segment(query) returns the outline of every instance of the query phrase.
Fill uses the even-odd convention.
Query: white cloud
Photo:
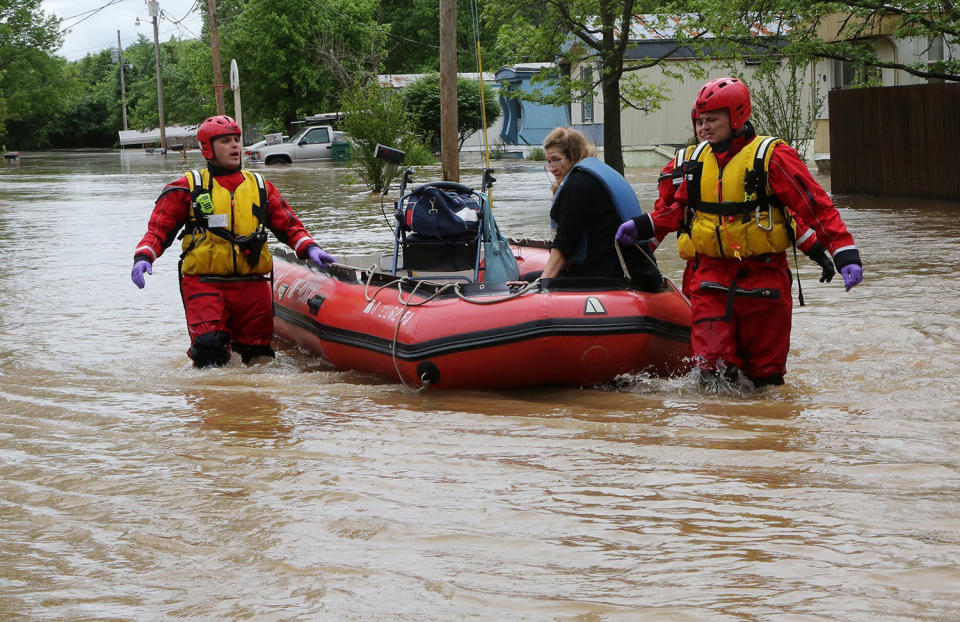
[[[117,33],[119,29],[121,42],[125,48],[136,41],[139,33],[153,40],[152,23],[144,0],[42,0],[43,12],[63,18],[61,28],[66,29],[62,45],[57,54],[73,61],[104,49],[117,47]],[[206,11],[206,0],[158,0],[163,16],[159,23],[159,39],[164,42],[173,36],[183,38],[199,37],[202,26],[202,18],[199,11]],[[137,18],[141,20],[138,28],[135,23]],[[183,20],[179,25],[171,22]]]

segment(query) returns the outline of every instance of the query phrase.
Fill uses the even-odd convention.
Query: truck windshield
[[[286,142],[288,142],[296,145],[308,130],[310,128],[304,128],[299,131]]]

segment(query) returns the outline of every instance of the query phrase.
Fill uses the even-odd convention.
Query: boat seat
[[[476,262],[478,239],[477,233],[471,233],[449,239],[443,239],[420,235],[415,233],[405,236],[402,246],[403,265],[407,270],[437,272],[455,272],[473,270]]]
[[[409,277],[475,282],[479,276],[482,228],[480,224],[482,197],[471,188],[450,182],[435,182],[420,187],[398,201],[394,273],[399,269],[404,269]]]

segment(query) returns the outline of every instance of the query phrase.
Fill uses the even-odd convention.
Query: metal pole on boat
[[[154,41],[155,61],[157,77],[158,105],[159,129],[161,147],[165,155],[167,150],[167,145],[165,129],[165,119],[162,82],[160,52],[159,45],[158,24],[159,8],[157,0],[147,0],[147,4],[148,12],[152,19]]]
[[[441,109],[441,160],[443,181],[459,182],[458,123],[457,113],[456,0],[440,0],[439,6],[440,10],[440,87]]]

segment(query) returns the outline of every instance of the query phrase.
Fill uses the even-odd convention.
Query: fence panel
[[[942,84],[838,90],[829,93],[831,191],[838,194],[866,194],[886,196],[909,196],[921,198],[960,200],[960,84]]]

